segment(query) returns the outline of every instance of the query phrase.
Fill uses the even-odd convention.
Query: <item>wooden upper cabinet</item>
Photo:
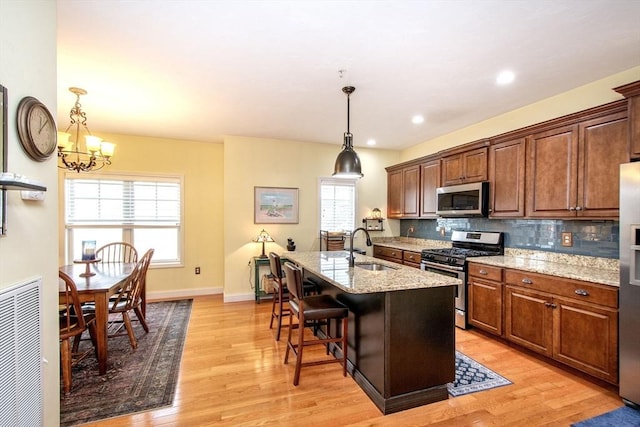
[[[401,169],[399,170],[389,171],[387,176],[388,178],[387,188],[388,192],[387,199],[387,214],[388,218],[402,218],[402,182],[403,174]]]
[[[528,139],[527,190],[527,216],[534,217],[563,217],[575,215],[577,192],[577,173],[578,125],[560,127],[552,130],[531,135]]]
[[[403,185],[404,189],[403,200],[403,215],[405,218],[410,217],[418,217],[419,213],[419,200],[420,192],[419,188],[420,182],[420,165],[403,168]]]
[[[557,217],[611,218],[619,216],[619,164],[629,162],[628,141],[628,121],[626,112],[618,112],[582,121],[575,125],[562,127],[530,136],[528,140],[528,152],[527,217]]]
[[[630,157],[634,159],[640,159],[640,81],[637,81],[612,89],[627,98],[627,114],[629,122],[629,131],[628,138],[630,153]]]
[[[634,96],[628,100],[629,104],[628,111],[630,139],[630,154],[633,159],[640,159],[640,96]]]
[[[525,182],[526,138],[518,138],[513,140],[501,142],[491,146],[489,158],[490,202],[490,217],[523,217],[525,213]]]
[[[420,165],[418,164],[388,171],[387,217],[391,218],[415,218],[419,216],[420,200]]]
[[[459,153],[446,156],[442,158],[442,185],[444,186],[484,181],[487,181],[488,149],[485,145],[484,147],[473,149]]]
[[[617,217],[619,213],[619,165],[629,161],[628,142],[628,123],[627,114],[623,112],[582,122],[579,126],[579,155],[576,214],[579,217]]]
[[[420,218],[436,218],[437,203],[436,194],[436,190],[440,185],[440,159],[436,159],[420,164],[421,187],[420,210]]]

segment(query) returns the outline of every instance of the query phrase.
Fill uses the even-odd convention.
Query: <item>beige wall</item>
[[[402,161],[406,161],[424,156],[445,149],[484,138],[495,136],[500,134],[586,109],[622,99],[623,97],[611,89],[629,83],[640,80],[640,66],[623,72],[610,76],[575,89],[521,108],[442,136],[405,149],[401,155]]]
[[[261,244],[251,242],[264,227],[277,242],[267,244],[266,251],[285,251],[287,238],[293,238],[297,246],[296,251],[319,250],[318,181],[320,177],[331,177],[335,160],[341,149],[339,144],[322,144],[240,137],[226,137],[224,142],[225,234],[224,243],[225,265],[225,285],[224,294],[225,302],[252,298],[253,292],[249,280],[253,271],[248,264],[252,257],[261,254]],[[364,178],[357,182],[358,200],[358,218],[365,218],[374,207],[379,207],[386,215],[386,174],[384,167],[399,162],[399,152],[357,148],[363,167]],[[253,211],[254,186],[281,187],[299,187],[299,224],[254,224]],[[356,241],[360,247],[364,247],[361,233]],[[392,235],[393,229],[375,235]],[[397,234],[397,220],[395,225]]]
[[[43,356],[44,394],[44,425],[58,426],[59,414],[59,353],[57,321],[58,283],[57,274],[58,266],[56,234],[57,216],[57,169],[55,156],[44,162],[34,162],[27,157],[19,143],[15,124],[17,107],[21,99],[26,96],[33,96],[43,102],[54,115],[56,108],[56,2],[12,1],[0,1],[0,83],[8,89],[8,170],[43,182],[47,189],[45,201],[23,201],[19,191],[9,191],[7,201],[7,235],[0,238],[0,290],[40,276],[43,280],[42,299]]]
[[[189,296],[222,292],[224,281],[224,258],[222,242],[224,234],[223,211],[223,145],[180,140],[110,134],[92,131],[93,134],[116,144],[116,151],[111,165],[104,168],[98,173],[109,172],[147,173],[151,174],[160,173],[182,175],[184,180],[184,234],[183,267],[156,268],[152,267],[148,274],[148,295],[150,299],[166,298],[174,296]],[[59,214],[61,219],[59,226],[59,263],[64,263],[64,190],[63,181],[65,173],[76,174],[60,170],[59,179]],[[194,272],[196,266],[201,267],[201,274],[196,276]]]

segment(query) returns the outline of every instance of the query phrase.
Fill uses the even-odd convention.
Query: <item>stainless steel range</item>
[[[455,325],[465,330],[467,326],[467,284],[466,280],[467,274],[467,258],[482,256],[502,255],[504,251],[503,232],[483,232],[452,231],[452,248],[430,249],[421,250],[421,269],[461,279],[463,283],[458,287],[455,302],[456,316]]]

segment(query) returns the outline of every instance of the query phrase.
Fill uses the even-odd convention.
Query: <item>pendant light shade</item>
[[[350,94],[354,92],[355,88],[351,86],[346,86],[342,90],[347,96],[347,132],[344,133],[344,140],[342,149],[337,158],[335,164],[333,176],[340,178],[359,178],[363,177],[361,170],[361,165],[359,157],[353,149],[353,136],[350,132],[349,128],[350,114],[350,106],[349,102],[350,98]]]

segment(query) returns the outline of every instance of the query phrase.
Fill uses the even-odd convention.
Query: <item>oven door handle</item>
[[[426,266],[427,266],[447,271],[455,272],[459,272],[464,271],[464,267],[451,266],[449,265],[436,263],[423,260],[420,262]]]

